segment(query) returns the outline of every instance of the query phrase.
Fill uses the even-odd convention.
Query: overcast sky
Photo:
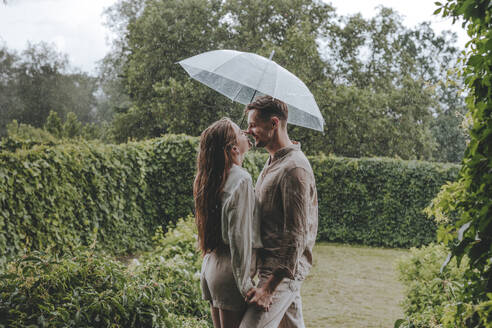
[[[8,48],[20,51],[25,49],[28,41],[35,43],[45,41],[55,44],[59,51],[68,54],[72,65],[85,71],[93,73],[98,60],[102,59],[109,49],[110,32],[103,25],[104,18],[102,14],[104,9],[116,2],[116,0],[8,0],[7,6],[0,1],[0,42],[4,42]],[[330,0],[331,4],[336,8],[338,14],[345,15],[360,12],[366,18],[374,17],[376,11],[376,7],[381,5],[394,8],[404,17],[404,25],[412,27],[424,21],[431,21],[434,29],[438,32],[445,29],[449,29],[458,33],[458,46],[463,48],[468,39],[460,24],[452,25],[450,19],[444,19],[431,15],[436,8],[433,0]]]

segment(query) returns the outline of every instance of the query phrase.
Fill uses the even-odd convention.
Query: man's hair
[[[278,117],[284,127],[288,118],[288,109],[286,104],[280,100],[279,100],[267,95],[258,97],[255,101],[247,105],[245,109],[245,115],[251,110],[257,110],[260,119],[264,121],[268,120],[274,116]]]

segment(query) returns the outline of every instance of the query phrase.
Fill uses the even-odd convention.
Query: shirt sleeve
[[[293,280],[299,262],[305,250],[307,241],[307,220],[310,198],[309,194],[310,190],[311,178],[307,171],[303,168],[298,167],[288,171],[282,179],[280,184],[284,217],[284,228],[282,233],[280,246],[282,245],[278,251],[279,261],[280,265],[274,271],[281,275]]]
[[[228,236],[231,255],[232,270],[236,283],[241,294],[245,297],[247,292],[254,286],[250,276],[252,256],[253,222],[255,199],[251,178],[246,178],[241,181],[231,197],[229,203],[228,212]]]

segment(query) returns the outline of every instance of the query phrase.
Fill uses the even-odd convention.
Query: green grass
[[[322,243],[315,245],[314,254],[314,264],[310,274],[303,284],[301,291],[303,303],[303,311],[306,327],[310,328],[323,327],[337,328],[382,327],[393,327],[396,319],[404,317],[399,303],[403,298],[403,286],[398,282],[395,264],[395,260],[409,252],[407,250],[397,249],[389,249]]]

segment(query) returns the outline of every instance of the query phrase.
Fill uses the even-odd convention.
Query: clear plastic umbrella
[[[324,120],[312,94],[302,81],[290,72],[271,60],[272,55],[267,59],[256,54],[231,50],[216,50],[197,55],[178,62],[191,77],[235,101],[244,104],[249,104],[255,96],[264,95],[269,95],[286,103],[289,109],[288,122],[289,123],[316,130],[323,131]]]

